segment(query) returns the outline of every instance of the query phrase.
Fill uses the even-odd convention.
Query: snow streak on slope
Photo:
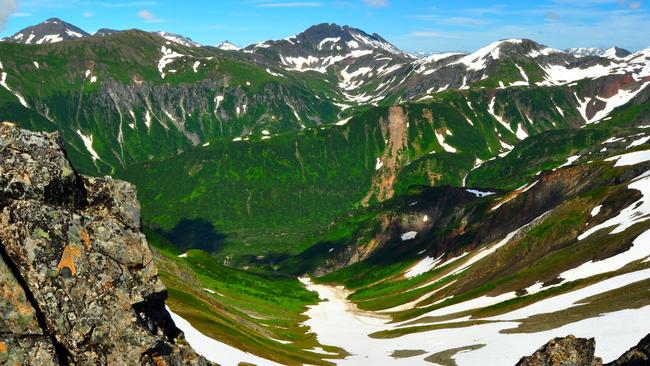
[[[186,56],[164,46],[163,45],[161,49],[162,55],[158,63],[158,69],[162,79],[164,79],[166,74],[164,71],[167,65],[173,62],[176,58],[180,58]]]
[[[205,335],[195,328],[186,320],[180,316],[172,312],[170,308],[166,306],[167,311],[169,312],[175,324],[184,334],[185,338],[191,347],[198,353],[210,361],[217,363],[224,366],[236,366],[243,362],[263,366],[269,365],[272,366],[280,366],[279,364],[251,354],[242,351],[236,348],[211,338]]]
[[[31,108],[24,98],[21,94],[12,90],[8,85],[6,81],[7,81],[7,72],[3,71],[0,75],[0,86],[4,87],[5,89],[14,95],[25,108]],[[4,70],[3,64],[0,61],[0,70]]]
[[[583,240],[599,230],[616,226],[608,234],[615,234],[620,233],[637,223],[650,219],[650,176],[647,172],[643,176],[639,177],[628,186],[629,189],[640,190],[642,197],[623,210],[616,216],[604,222],[589,229],[579,236],[577,240]],[[650,160],[650,151],[636,152],[640,154],[644,153],[644,159]],[[632,156],[636,153],[624,154],[618,161],[617,164],[626,156]]]

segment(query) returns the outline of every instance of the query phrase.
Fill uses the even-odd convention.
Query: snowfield
[[[303,278],[301,280],[309,290],[317,292],[322,301],[311,307],[305,314],[310,317],[304,324],[310,327],[317,335],[318,340],[323,344],[338,346],[348,351],[351,355],[335,362],[340,365],[432,365],[423,359],[431,354],[455,348],[477,345],[485,345],[479,349],[457,353],[453,358],[459,366],[489,365],[500,366],[511,366],[517,363],[521,357],[530,354],[553,337],[573,334],[578,337],[596,337],[596,353],[606,362],[611,361],[635,344],[650,331],[650,326],[637,320],[650,318],[650,306],[604,314],[600,316],[575,322],[553,330],[533,333],[504,334],[500,331],[516,327],[519,323],[515,321],[505,321],[459,328],[443,329],[411,334],[391,339],[381,339],[369,338],[370,334],[379,331],[392,329],[394,325],[388,323],[387,319],[374,313],[361,312],[345,298],[350,294],[345,288],[313,284],[309,279]],[[395,350],[425,350],[425,354],[409,358],[397,359],[390,356]],[[630,274],[629,279],[617,280],[621,283],[649,278],[650,270]],[[548,309],[560,309],[551,303]]]

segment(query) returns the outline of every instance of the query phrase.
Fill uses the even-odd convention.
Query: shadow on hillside
[[[183,219],[177,223],[175,227],[169,231],[158,228],[156,232],[171,242],[180,250],[185,251],[191,249],[200,249],[210,253],[216,252],[222,248],[226,238],[225,234],[217,232],[213,224],[207,221],[200,219]]]

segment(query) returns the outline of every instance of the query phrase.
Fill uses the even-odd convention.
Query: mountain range
[[[647,291],[650,287],[650,209],[646,203],[650,165],[650,48],[633,53],[619,48],[557,50],[528,39],[498,40],[472,53],[444,53],[418,57],[404,52],[379,35],[337,24],[318,24],[286,39],[266,41],[240,48],[227,41],[215,47],[199,45],[186,37],[164,32],[101,30],[92,35],[57,18],[23,30],[0,43],[0,117],[26,129],[59,133],[73,167],[83,174],[125,179],[135,184],[142,207],[141,221],[162,280],[169,290],[168,304],[196,352],[217,363],[230,362],[210,353],[207,343],[191,342],[199,332],[228,346],[240,361],[268,364],[440,363],[512,365],[552,338],[569,334],[597,338],[595,353],[609,363],[638,342],[650,329],[636,320],[650,315]]]

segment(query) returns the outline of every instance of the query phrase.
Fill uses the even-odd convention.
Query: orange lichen
[[[83,228],[80,231],[80,235],[86,249],[86,250],[90,250],[91,248],[91,242],[90,237],[87,231]]]
[[[75,258],[81,254],[81,250],[77,247],[72,245],[67,245],[65,248],[59,263],[57,267],[60,271],[65,268],[67,268],[71,271],[72,275],[76,275],[76,267],[74,262]]]
[[[0,342],[0,353],[7,353],[8,351],[7,345],[4,342]]]

